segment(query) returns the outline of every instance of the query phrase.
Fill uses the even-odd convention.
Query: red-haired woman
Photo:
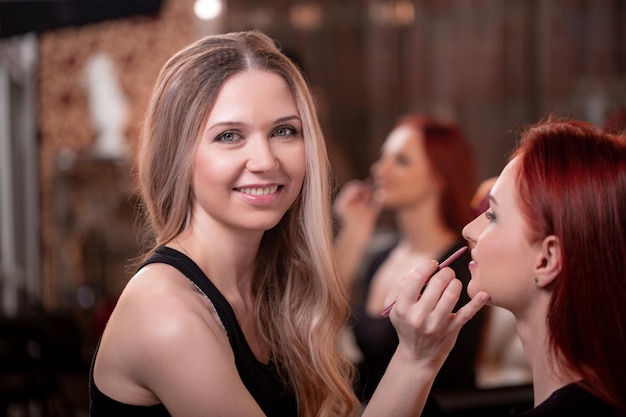
[[[626,362],[623,357],[626,350],[626,180],[626,137],[603,132],[600,128],[581,122],[551,118],[526,130],[516,151],[492,188],[489,209],[465,227],[463,234],[473,244],[469,296],[485,290],[491,295],[491,303],[511,311],[516,319],[518,332],[533,373],[534,407],[523,416],[560,416],[565,415],[626,416]]]

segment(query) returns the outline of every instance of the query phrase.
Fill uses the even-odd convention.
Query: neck
[[[256,256],[258,251],[260,237],[256,240],[249,236],[241,237],[232,233],[220,233],[219,230],[199,233],[196,229],[188,228],[175,238],[168,245],[184,253],[193,260],[227,299],[248,299],[250,296]]]
[[[554,353],[548,344],[548,331],[546,321],[550,294],[547,292],[541,296],[541,300],[534,306],[535,311],[520,317],[516,315],[518,333],[523,346],[525,355],[532,369],[533,379],[534,402],[535,406],[543,402],[555,391],[573,382],[577,381],[582,378],[566,366]]]

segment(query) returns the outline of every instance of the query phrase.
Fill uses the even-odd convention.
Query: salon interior
[[[604,125],[612,115],[626,108],[626,0],[71,0],[0,0],[0,417],[39,416],[83,417],[88,415],[87,377],[92,353],[116,299],[128,281],[145,236],[133,174],[133,160],[142,117],[159,69],[172,54],[196,39],[214,33],[256,29],[269,33],[306,74],[316,101],[338,187],[352,178],[365,178],[388,131],[401,114],[421,111],[460,124],[473,146],[479,180],[498,175],[520,127],[553,112]],[[529,400],[528,375],[522,366],[483,377],[479,391],[454,397],[446,404],[447,416],[487,415],[484,407]]]

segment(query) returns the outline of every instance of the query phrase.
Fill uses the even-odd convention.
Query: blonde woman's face
[[[490,205],[486,212],[480,215],[463,229],[463,236],[474,245],[471,252],[473,261],[469,264],[472,279],[468,285],[468,294],[472,297],[479,291],[484,290],[490,294],[492,303],[516,313],[521,311],[528,305],[536,289],[533,272],[535,263],[541,253],[540,244],[531,244],[527,237],[527,226],[520,209],[515,181],[518,166],[516,158],[504,168],[494,185],[489,195]]]
[[[422,134],[414,129],[400,125],[392,131],[382,145],[380,158],[372,165],[371,171],[374,179],[375,193],[375,198],[388,208],[402,208],[420,204],[424,199],[436,191],[436,182],[424,147]]]
[[[192,221],[203,221],[230,229],[264,231],[275,226],[300,193],[304,180],[306,165],[302,125],[295,101],[286,82],[278,74],[256,70],[248,70],[233,75],[224,83],[202,133],[195,157],[192,186],[193,194]]]

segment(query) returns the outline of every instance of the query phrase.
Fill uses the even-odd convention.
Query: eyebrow
[[[234,121],[219,121],[209,126],[207,126],[205,130],[209,130],[218,127],[226,126],[230,127],[235,126],[244,126],[245,123]],[[290,116],[281,117],[273,121],[272,124],[278,124],[286,122],[295,120],[301,123],[303,123],[298,115],[288,115]]]
[[[496,198],[491,194],[490,195],[489,193],[488,198],[491,203],[497,204],[496,205],[498,204]]]
[[[297,115],[290,115],[292,116],[287,116],[280,118],[275,121],[275,123],[281,123],[287,121],[296,120],[300,122],[301,124],[301,120],[299,116]]]

